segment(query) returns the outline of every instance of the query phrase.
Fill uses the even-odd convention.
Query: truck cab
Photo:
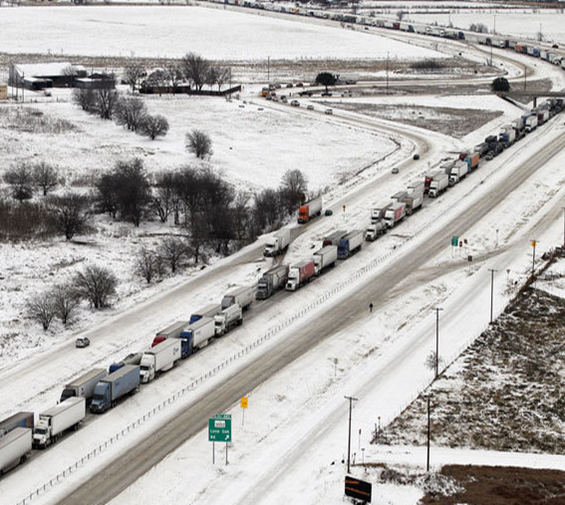
[[[301,223],[307,223],[309,220],[309,206],[307,205],[301,205],[299,209],[298,218],[298,222]]]
[[[291,268],[289,271],[288,279],[286,284],[285,289],[289,291],[294,291],[298,288],[300,280],[299,278],[300,276],[300,270],[297,268]]]
[[[140,367],[140,374],[141,382],[145,383],[149,382],[155,378],[156,371],[155,370],[155,359],[153,355],[145,353],[141,358]]]
[[[33,439],[33,446],[37,448],[45,448],[48,444],[51,437],[51,428],[48,419],[40,418],[36,427],[34,430]]]
[[[368,241],[373,241],[377,239],[379,235],[385,233],[387,228],[383,221],[378,221],[378,222],[369,226],[366,231],[365,239]]]
[[[278,239],[276,237],[272,237],[266,242],[263,255],[267,257],[276,256],[277,253],[279,249],[278,243]]]
[[[97,413],[102,413],[106,411],[110,407],[111,403],[110,388],[110,384],[103,382],[99,382],[95,387],[93,399],[90,406],[90,411]]]

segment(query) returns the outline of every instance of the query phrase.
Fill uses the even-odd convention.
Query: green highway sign
[[[452,246],[457,247],[459,244],[459,237],[455,235],[453,236],[452,237],[451,244]]]
[[[231,431],[231,415],[217,415],[213,418],[209,418],[209,441],[218,442],[232,442]]]

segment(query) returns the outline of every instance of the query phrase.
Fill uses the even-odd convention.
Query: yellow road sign
[[[241,397],[241,408],[246,409],[248,408],[248,397]]]

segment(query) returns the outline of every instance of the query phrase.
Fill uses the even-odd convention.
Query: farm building
[[[8,97],[8,88],[7,84],[0,83],[0,100],[6,100]]]
[[[16,86],[24,86],[28,89],[37,90],[52,87],[69,87],[73,86],[74,79],[78,77],[86,77],[87,74],[85,68],[79,65],[73,65],[68,62],[50,62],[52,63],[30,64],[12,64],[10,68],[9,77],[9,84]]]

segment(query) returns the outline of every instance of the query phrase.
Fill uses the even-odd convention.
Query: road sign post
[[[244,415],[245,411],[248,407],[248,397],[241,397],[241,401],[240,404],[243,411],[242,414],[242,427],[244,424]]]
[[[228,464],[228,443],[232,441],[231,430],[231,414],[218,414],[213,418],[209,418],[209,441],[213,441],[213,464],[215,461],[215,442],[226,442],[226,464]]]

